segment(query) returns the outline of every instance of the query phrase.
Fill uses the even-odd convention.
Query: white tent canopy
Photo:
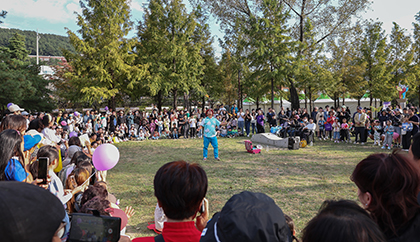
[[[268,108],[272,107],[271,106],[271,101],[263,101],[259,102],[259,108],[260,108],[266,113],[268,112]],[[243,108],[244,110],[249,109],[250,111],[257,108],[257,106],[255,102],[243,102]],[[281,109],[281,104],[280,100],[275,100],[274,103],[274,109],[276,112],[277,114]],[[289,108],[291,107],[291,103],[288,101],[284,99],[283,98],[282,103],[284,109]]]
[[[346,98],[345,100],[344,98],[344,105],[343,103],[343,99],[339,99],[339,106],[346,105],[344,106],[349,107],[349,108],[351,112],[355,112],[358,106],[358,101],[359,100],[355,99]],[[330,99],[321,99],[314,101],[312,104],[312,108],[315,107],[323,107],[327,106],[327,105],[331,107],[334,106],[334,100]],[[362,98],[360,101],[360,106],[363,107],[370,107],[370,98]],[[380,106],[380,99],[373,99],[372,100],[372,107],[376,108]],[[300,100],[300,107],[303,108],[305,107],[305,100]],[[310,106],[310,105],[308,100],[307,105],[308,110]],[[375,101],[376,100],[376,107],[375,105]],[[309,109],[308,112],[310,112]]]

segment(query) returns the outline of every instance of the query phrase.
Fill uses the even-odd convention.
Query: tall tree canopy
[[[132,28],[132,23],[130,20],[130,8],[125,0],[89,0],[85,1],[81,1],[82,13],[77,16],[78,22],[76,23],[80,26],[79,35],[67,29],[70,40],[76,51],[76,54],[66,51],[64,55],[71,65],[73,69],[71,77],[69,78],[72,83],[83,95],[83,100],[92,103],[108,100],[110,107],[115,108],[116,102],[116,96],[123,95],[133,89],[147,73],[145,66],[134,63],[136,55],[133,51],[136,41],[126,37]]]
[[[141,44],[137,47],[138,57],[138,63],[149,66],[149,71],[150,75],[145,80],[144,86],[149,92],[151,96],[155,96],[158,102],[159,109],[161,105],[162,96],[173,95],[173,107],[177,107],[177,98],[180,93],[188,93],[191,89],[202,90],[199,77],[203,71],[203,59],[200,53],[201,47],[199,42],[194,42],[194,34],[197,26],[196,17],[194,12],[188,13],[186,8],[181,0],[150,0],[147,8],[145,11],[143,21],[139,21],[138,36]]]

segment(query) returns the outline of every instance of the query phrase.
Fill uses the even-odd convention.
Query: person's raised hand
[[[134,209],[130,206],[128,208],[128,205],[125,209],[125,211],[124,211],[127,216],[128,219],[130,219],[135,213]]]
[[[196,226],[199,231],[203,231],[207,224],[209,217],[209,204],[207,199],[205,198],[204,197],[203,201],[205,209],[203,213],[201,213],[198,217],[197,215],[196,222]],[[200,207],[201,209],[201,204]]]
[[[51,176],[49,175],[47,175],[47,179],[46,184],[42,184],[44,180],[42,179],[35,179],[30,183],[32,184],[40,187],[46,189],[48,189],[49,185],[51,181]]]

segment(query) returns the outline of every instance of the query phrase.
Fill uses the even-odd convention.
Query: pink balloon
[[[399,136],[400,135],[396,132],[393,133],[393,138],[394,140],[398,138]]]
[[[118,148],[111,144],[102,144],[95,150],[92,159],[94,165],[97,170],[103,171],[112,169],[118,162],[119,160],[120,154]]]
[[[67,122],[66,121],[62,121],[61,124],[63,126],[67,126]]]
[[[69,135],[70,139],[72,137],[78,137],[78,136],[77,132],[73,131],[72,132],[71,131]]]

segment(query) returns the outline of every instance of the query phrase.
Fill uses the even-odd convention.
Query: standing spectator
[[[415,110],[414,108],[410,108],[409,110],[408,108],[409,122],[413,125],[412,136],[413,136],[418,133],[419,127],[419,121],[420,123],[419,117],[415,114]]]
[[[256,119],[257,115],[254,109],[252,109],[251,115],[251,119],[252,133],[251,131],[252,135],[256,133],[255,131],[256,129],[256,125],[257,121]]]
[[[258,112],[258,114],[256,118],[257,129],[257,133],[263,133],[265,132],[264,125],[264,117],[263,113],[261,109],[259,109]]]
[[[247,110],[246,108],[245,114],[245,118],[244,116],[245,122],[245,129],[247,137],[249,137],[250,129],[250,127],[252,119],[251,115],[248,108]]]
[[[401,141],[401,135],[402,119],[401,110],[399,109],[395,109],[395,114],[393,113],[391,113],[391,118],[392,124],[394,127],[394,132],[398,133],[398,137],[396,140],[396,146],[399,147],[400,147]]]
[[[316,119],[318,112],[318,107],[314,107],[312,112],[311,113],[311,117],[314,121],[318,120]]]
[[[234,114],[238,113],[239,110],[238,109],[236,104],[234,104],[231,109],[231,113]]]
[[[244,116],[245,118],[245,112],[244,114],[242,107],[237,114],[238,122],[238,129],[239,131],[243,136],[244,132],[244,127],[245,121]]]
[[[360,107],[359,107],[354,117],[355,133],[355,142],[353,143],[357,144],[358,142],[358,140],[359,138],[362,145],[365,143],[361,142],[364,138],[365,130],[365,126],[367,119],[366,114],[362,112],[362,108]]]

